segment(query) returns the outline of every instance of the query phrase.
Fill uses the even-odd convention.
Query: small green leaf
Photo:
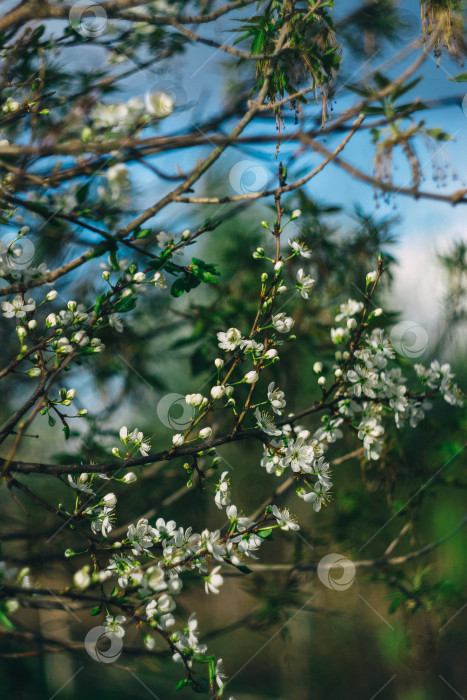
[[[262,52],[262,50],[264,39],[264,35],[263,31],[259,31],[255,36],[253,40],[251,45],[251,49],[250,49],[252,54],[258,54]]]
[[[137,239],[142,239],[147,237],[152,231],[152,229],[143,229],[135,232],[134,237]]]
[[[0,610],[0,624],[10,630],[15,630],[14,626],[7,616],[6,616],[4,612]]]
[[[244,565],[239,565],[235,567],[243,573],[248,574],[252,572],[252,571],[248,566]]]
[[[103,293],[97,297],[94,307],[93,314],[96,317],[98,317],[103,302],[107,294]]]
[[[272,533],[273,529],[271,528],[267,529],[258,530],[256,534],[262,539],[266,539]]]
[[[170,294],[175,297],[180,297],[186,291],[187,291],[185,282],[185,278],[181,277],[174,281],[174,282],[171,287]]]
[[[434,128],[430,129],[426,129],[425,132],[429,135],[436,140],[441,141],[447,141],[451,140],[451,136],[440,128]]]
[[[95,616],[100,613],[100,608],[97,604],[96,606],[94,606],[90,613],[91,616]]]

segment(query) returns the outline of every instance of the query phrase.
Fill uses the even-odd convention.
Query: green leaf
[[[176,684],[175,689],[177,691],[178,691],[187,686],[188,682],[188,680],[186,679],[182,679]]]
[[[78,204],[81,205],[85,202],[91,182],[87,182],[87,183],[80,187],[77,191],[75,196]]]
[[[10,630],[15,630],[16,628],[5,614],[4,612],[0,610],[0,624]]]
[[[96,616],[100,612],[100,608],[97,604],[96,607],[95,605],[91,611],[90,615],[92,616]]]
[[[111,267],[113,271],[119,271],[119,265],[118,260],[117,253],[116,249],[114,249],[110,252],[109,257],[109,259]]]
[[[215,276],[220,276],[220,272],[215,268],[218,267],[214,264],[210,264],[196,258],[192,258],[192,264],[191,266],[193,275],[201,282],[208,283],[212,283],[217,284],[219,280],[216,280]]]
[[[268,529],[258,530],[256,534],[262,539],[266,539],[272,533],[273,529],[271,528]]]
[[[94,307],[93,312],[94,317],[98,317],[103,302],[107,294],[103,293],[97,297]]]
[[[433,138],[439,141],[447,141],[451,140],[451,136],[440,128],[433,128],[431,129],[426,129],[425,132]]]
[[[174,282],[171,287],[170,294],[175,297],[180,297],[186,291],[187,291],[184,277],[181,277],[174,281]]]
[[[50,427],[51,427],[55,426],[56,422],[56,421],[50,414],[48,417],[48,423]]]
[[[248,566],[244,565],[239,565],[235,567],[243,573],[248,574],[252,572],[252,571]]]
[[[255,36],[252,42],[250,50],[252,54],[257,54],[262,53],[262,49],[264,40],[264,33],[263,31],[259,31]]]
[[[65,425],[67,426],[63,426],[62,430],[63,430],[65,437],[66,440],[68,440],[70,436],[70,430],[69,426]]]
[[[135,232],[134,237],[137,239],[142,239],[147,237],[152,231],[152,229],[143,229]]]
[[[448,79],[455,82],[466,82],[467,80],[467,73],[462,73],[455,77],[449,78]]]

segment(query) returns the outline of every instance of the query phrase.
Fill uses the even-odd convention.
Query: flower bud
[[[89,566],[85,566],[75,573],[73,577],[73,582],[76,587],[82,590],[88,588],[91,584],[91,578],[89,574]]]
[[[183,434],[175,434],[172,438],[172,443],[174,447],[178,447],[184,444],[185,439],[184,438]]]
[[[31,377],[36,377],[41,375],[41,370],[37,366],[26,371],[26,374]]]
[[[165,92],[160,91],[153,93],[147,93],[145,97],[145,102],[148,112],[153,115],[158,119],[162,119],[167,117],[173,112],[175,104],[173,98]]]
[[[223,385],[219,385],[212,387],[211,392],[210,392],[213,399],[216,400],[222,398],[225,392],[225,386]]]
[[[212,432],[212,430],[210,427],[206,427],[199,431],[199,437],[202,439],[207,439],[211,436]]]
[[[46,327],[49,328],[57,326],[58,318],[54,313],[52,313],[47,316],[46,321]]]
[[[323,370],[323,366],[321,362],[315,362],[313,366],[313,371],[317,374],[321,374],[322,370]]]
[[[56,290],[52,290],[48,292],[45,298],[45,301],[52,301],[56,299],[58,295],[58,293]]]
[[[117,499],[114,493],[108,493],[102,498],[103,502],[106,507],[113,508],[116,504],[117,503]]]

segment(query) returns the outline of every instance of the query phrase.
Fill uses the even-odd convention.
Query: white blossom
[[[286,406],[285,396],[284,392],[275,387],[275,383],[271,382],[268,387],[268,391],[267,394],[273,410],[277,415],[282,415],[282,410],[280,410]]]
[[[303,269],[299,269],[296,276],[297,282],[297,286],[300,291],[301,296],[306,300],[309,298],[309,294],[313,287],[315,280],[311,278],[311,276],[305,274]]]
[[[286,333],[290,331],[294,324],[294,320],[290,317],[287,316],[285,312],[281,312],[276,314],[272,318],[272,323],[274,327],[278,332],[282,333]]]
[[[121,638],[125,635],[125,631],[121,625],[126,621],[126,616],[120,615],[114,617],[111,615],[107,615],[106,617],[105,632],[109,635],[114,635]]]
[[[34,311],[36,307],[33,299],[31,298],[26,301],[28,302],[23,302],[22,297],[18,295],[13,298],[12,302],[5,301],[1,303],[1,307],[3,311],[3,316],[7,318],[18,317],[16,318],[21,318],[25,317],[27,313]]]
[[[297,522],[293,519],[287,508],[280,511],[277,506],[273,505],[272,512],[277,521],[279,528],[286,531],[291,530],[298,530],[299,526]]]
[[[217,594],[219,593],[219,590],[223,583],[223,577],[218,572],[221,568],[220,564],[219,566],[215,567],[207,577],[205,577],[205,590],[207,594],[211,592]]]
[[[242,340],[242,336],[239,330],[235,328],[231,328],[225,332],[217,332],[218,344],[219,348],[228,351],[234,351],[241,342]]]
[[[261,412],[258,408],[255,409],[255,415],[258,427],[265,433],[272,436],[281,436],[281,430],[276,427],[273,420],[271,416],[265,412]]]
[[[311,251],[307,248],[306,244],[300,242],[296,240],[292,242],[289,238],[288,242],[296,254],[300,255],[302,257],[307,258],[311,258]]]

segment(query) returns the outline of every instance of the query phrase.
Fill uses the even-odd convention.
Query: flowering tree
[[[95,4],[28,0],[12,6],[0,20],[2,40],[0,165],[2,169],[0,261],[3,357],[0,376],[5,385],[0,433],[3,506],[8,519],[26,519],[28,528],[7,527],[0,566],[0,624],[9,644],[31,646],[31,653],[87,651],[95,661],[116,662],[122,653],[173,659],[176,689],[188,686],[215,699],[230,691],[228,678],[214,645],[206,646],[198,629],[196,598],[219,593],[227,576],[244,578],[249,572],[308,569],[325,579],[339,560],[326,558],[255,564],[269,540],[294,537],[306,521],[312,530],[324,506],[340,500],[339,465],[358,459],[368,473],[374,466],[397,471],[399,435],[422,422],[435,401],[459,407],[463,399],[448,362],[417,362],[428,344],[379,306],[380,288],[391,273],[390,224],[358,212],[356,228],[339,236],[325,218],[337,211],[310,200],[305,186],[331,164],[373,187],[378,199],[399,195],[461,206],[467,202],[466,190],[445,192],[422,189],[421,143],[436,148],[451,137],[417,115],[431,106],[402,96],[417,88],[422,63],[446,52],[460,58],[464,50],[459,2],[421,2],[421,29],[410,44],[412,62],[390,78],[377,68],[363,81],[342,78],[354,28],[364,33],[366,56],[384,41],[391,43],[404,21],[391,2],[359,7],[334,19],[334,2],[232,2],[228,4],[117,0]],[[226,82],[237,69],[236,86],[223,100],[219,82],[215,110],[194,118],[182,81],[165,77],[181,56],[191,57],[196,46],[210,47],[197,64],[226,54]],[[53,606],[75,615],[77,609],[88,612],[86,638],[60,640],[24,626],[22,609]],[[414,522],[413,512],[397,537],[371,560],[344,561],[342,578],[332,585],[350,586],[358,566],[387,572],[427,553],[437,542],[392,558],[393,549]],[[222,451],[226,445],[241,449],[250,481],[264,475],[270,490],[253,509],[236,490],[236,470]],[[363,143],[370,132],[375,150],[373,172],[365,172],[340,155],[353,139]],[[229,280],[226,251],[216,259],[217,234],[230,238],[231,255],[255,260]],[[171,379],[171,353],[188,347],[193,375]],[[301,351],[309,354],[311,367],[297,402],[293,364]],[[153,406],[134,418],[129,407],[144,377]],[[330,106],[340,89],[357,95],[353,105],[331,120]],[[237,155],[261,145],[268,149],[272,170]],[[401,599],[417,609],[424,602],[396,580]],[[405,184],[394,180],[391,164],[403,161],[411,176]],[[186,516],[185,501],[204,503],[195,525]],[[227,26],[240,33],[235,43],[216,40]],[[229,177],[223,182],[218,167],[231,154]],[[41,544],[39,559],[29,547],[16,549],[18,541]],[[141,183],[149,178],[152,189],[143,206]],[[303,152],[309,156],[305,174],[297,174]],[[244,221],[254,235],[242,239]],[[111,644],[105,651],[98,643],[104,636]],[[395,496],[381,523],[391,517]],[[395,480],[407,478],[404,464]],[[266,208],[248,208],[259,199]]]

